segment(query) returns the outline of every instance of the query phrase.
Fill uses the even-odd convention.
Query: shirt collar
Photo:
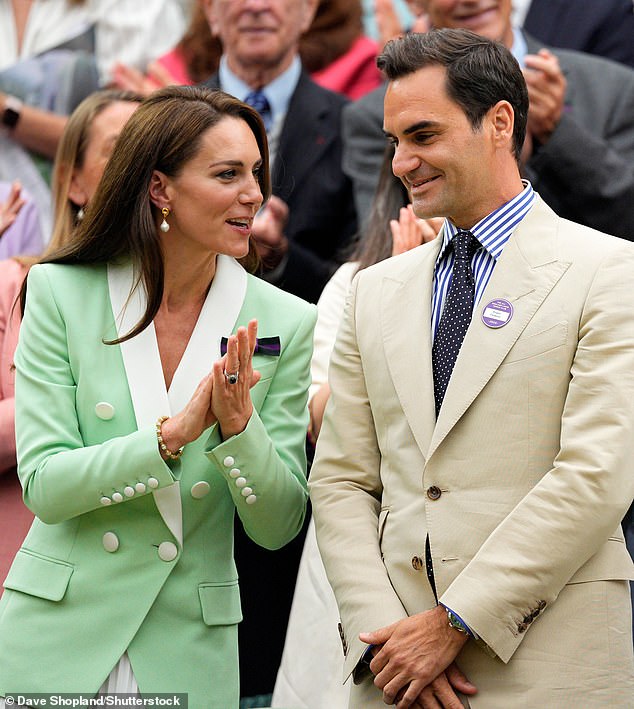
[[[528,48],[526,40],[522,32],[519,28],[513,27],[513,45],[511,48],[511,52],[519,64],[522,69],[525,65],[525,58],[528,52]]]
[[[537,196],[528,180],[523,180],[524,189],[515,197],[478,222],[470,231],[478,240],[481,246],[497,261],[512,233],[531,208]],[[443,243],[437,261],[438,263],[444,256],[452,238],[460,230],[449,219],[445,219],[443,227]]]
[[[301,75],[302,67],[299,56],[295,56],[290,66],[270,83],[261,89],[265,95],[269,103],[273,120],[287,112],[290,101]],[[232,72],[228,65],[227,58],[223,55],[220,60],[219,71],[219,79],[222,89],[233,96],[243,101],[253,89]]]

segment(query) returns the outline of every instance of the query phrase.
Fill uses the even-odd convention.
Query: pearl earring
[[[83,207],[84,206],[80,207],[76,215],[76,217],[77,221],[81,221],[83,220],[85,216],[85,212]]]
[[[169,231],[170,227],[169,223],[166,220],[170,213],[169,208],[165,207],[161,209],[163,220],[160,226],[161,231],[165,233]]]

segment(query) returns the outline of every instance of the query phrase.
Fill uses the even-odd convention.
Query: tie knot
[[[478,247],[479,243],[474,235],[469,231],[461,230],[456,233],[452,239],[453,248],[456,260],[470,260]]]
[[[271,110],[270,105],[266,96],[261,90],[255,90],[248,94],[245,99],[245,102],[257,111],[263,119],[266,125],[271,115]]]

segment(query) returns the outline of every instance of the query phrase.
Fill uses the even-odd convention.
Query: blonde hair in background
[[[80,208],[69,199],[69,192],[74,169],[82,167],[90,137],[90,130],[95,119],[105,108],[118,101],[141,102],[142,97],[133,92],[117,90],[104,90],[95,92],[82,101],[70,116],[58,146],[55,159],[52,178],[52,191],[54,211],[54,221],[52,235],[42,258],[65,245],[71,240],[73,232],[77,224],[77,214]]]

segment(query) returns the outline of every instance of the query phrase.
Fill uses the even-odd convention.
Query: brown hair
[[[383,260],[392,255],[392,237],[390,227],[390,220],[399,218],[400,209],[408,204],[410,200],[406,189],[400,179],[394,176],[392,169],[392,161],[395,149],[393,144],[387,143],[381,168],[379,178],[367,224],[355,246],[349,260],[358,262],[357,272]]]
[[[312,73],[324,68],[348,51],[353,43],[363,32],[362,18],[363,14],[361,0],[321,0],[318,5],[314,19],[309,29],[300,39],[299,50],[303,65],[307,71]]]
[[[158,210],[150,200],[149,189],[153,172],[157,170],[170,177],[177,176],[185,164],[197,154],[204,133],[226,117],[234,117],[245,121],[255,136],[262,158],[262,168],[257,175],[264,200],[270,196],[270,186],[267,137],[261,118],[255,110],[222,91],[196,87],[170,86],[155,92],[146,99],[128,121],[114,147],[97,190],[84,219],[78,226],[72,243],[46,258],[42,262],[74,264],[106,263],[129,258],[135,271],[135,287],[141,282],[147,295],[146,311],[140,321],[123,337],[107,344],[113,344],[128,340],[143,331],[152,321],[161,303],[164,284],[164,266],[160,238],[157,232]],[[245,267],[254,266],[255,251],[251,249],[245,260]]]
[[[212,35],[208,20],[200,3],[196,3],[192,11],[191,20],[185,33],[175,48],[180,53],[184,60],[189,78],[195,83],[201,83],[217,71],[222,53],[222,45],[219,39]]]

